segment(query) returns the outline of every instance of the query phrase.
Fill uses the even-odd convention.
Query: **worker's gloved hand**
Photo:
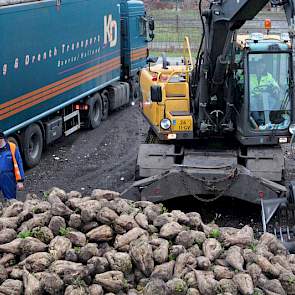
[[[19,191],[23,191],[24,189],[24,184],[22,182],[18,182],[17,185],[17,190]]]

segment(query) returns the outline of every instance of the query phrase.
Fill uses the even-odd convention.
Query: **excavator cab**
[[[289,128],[292,122],[294,122],[291,110],[293,95],[293,81],[292,58],[291,46],[289,42],[281,36],[277,35],[254,34],[238,36],[237,43],[238,47],[237,51],[241,52],[239,64],[235,79],[240,91],[237,95],[236,101],[240,100],[239,111],[237,118],[237,136],[242,145],[272,145],[280,143],[286,143],[290,141],[291,135]]]

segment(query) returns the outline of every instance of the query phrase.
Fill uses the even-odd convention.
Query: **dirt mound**
[[[264,234],[259,240],[255,240],[252,228],[247,226],[240,229],[232,228],[222,228],[215,224],[204,224],[199,214],[195,212],[185,214],[178,210],[169,212],[160,204],[156,205],[145,201],[134,202],[121,199],[119,193],[102,190],[94,190],[90,196],[82,197],[81,193],[74,191],[67,193],[59,188],[53,188],[40,200],[34,195],[28,195],[25,202],[14,201],[2,210],[0,217],[0,294],[122,294],[143,294],[147,295],[164,294],[201,294],[205,295],[222,294],[295,294],[295,256],[288,253],[282,244],[272,234]]]

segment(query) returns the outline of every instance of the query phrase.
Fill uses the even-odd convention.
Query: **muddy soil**
[[[25,192],[18,194],[20,199],[24,198],[26,193],[33,192],[41,196],[43,192],[54,186],[63,188],[67,191],[74,190],[82,191],[85,195],[96,188],[111,189],[121,192],[132,184],[134,177],[134,171],[139,145],[144,142],[148,129],[148,125],[137,106],[122,109],[110,115],[107,121],[102,122],[101,126],[94,130],[82,130],[58,141],[45,149],[40,165],[26,172]],[[248,223],[255,228],[260,228],[260,207],[247,203],[225,198],[213,203],[204,204],[191,197],[186,197],[163,203],[169,210],[178,209],[188,212],[193,211],[200,212],[206,222],[216,221],[219,225],[240,227]]]

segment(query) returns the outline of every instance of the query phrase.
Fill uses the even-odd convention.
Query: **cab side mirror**
[[[154,102],[158,102],[156,103],[162,102],[162,90],[161,86],[157,85],[152,85],[151,88],[151,101]]]

